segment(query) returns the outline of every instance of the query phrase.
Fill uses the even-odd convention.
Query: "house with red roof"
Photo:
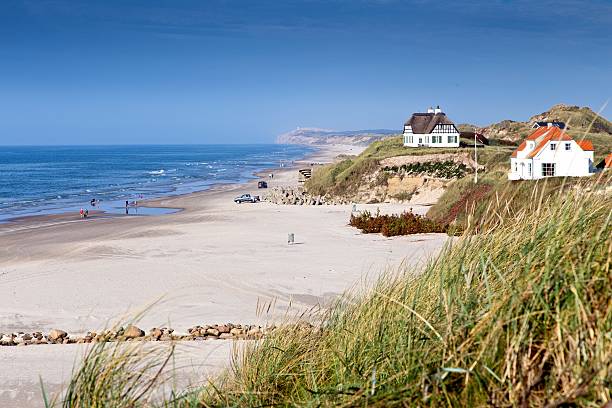
[[[530,180],[548,177],[574,177],[589,176],[594,173],[594,150],[592,142],[588,140],[576,141],[560,127],[549,124],[548,126],[541,126],[528,136],[512,154],[511,159],[511,170],[507,177],[511,180]]]

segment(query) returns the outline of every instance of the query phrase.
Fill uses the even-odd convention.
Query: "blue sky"
[[[279,0],[271,1],[193,0],[183,1],[137,0],[2,0],[0,7],[0,144],[200,143],[270,143],[276,135],[299,126],[344,129],[400,128],[404,120],[412,113],[439,103],[454,121],[486,124],[504,119],[524,120],[560,102],[600,108],[612,95],[612,2],[608,0],[490,0],[486,1],[374,0]],[[603,112],[610,118],[610,107]]]

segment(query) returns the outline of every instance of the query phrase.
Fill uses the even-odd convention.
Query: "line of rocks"
[[[331,205],[350,204],[350,201],[339,197],[333,197],[330,195],[316,195],[308,193],[301,187],[275,187],[270,189],[263,196],[262,200],[281,205]]]
[[[52,329],[46,335],[39,331],[31,333],[17,332],[8,334],[0,333],[0,346],[20,346],[50,344],[73,344],[126,341],[195,341],[219,339],[223,340],[236,339],[253,340],[260,339],[265,335],[276,329],[276,326],[245,325],[228,323],[222,324],[196,326],[189,328],[187,334],[178,334],[171,328],[164,327],[151,329],[148,333],[134,325],[96,332],[88,332],[83,336],[70,335],[65,331],[58,329]]]

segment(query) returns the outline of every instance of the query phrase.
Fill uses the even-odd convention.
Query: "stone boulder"
[[[127,339],[132,339],[142,337],[145,335],[144,331],[137,327],[133,325],[129,325],[125,330],[123,334],[123,336]]]
[[[68,336],[67,332],[64,331],[59,329],[52,329],[47,336],[48,340],[49,340],[53,342],[63,342],[64,339]]]

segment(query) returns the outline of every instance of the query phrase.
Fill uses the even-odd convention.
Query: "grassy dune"
[[[600,406],[611,398],[612,374],[612,286],[612,233],[610,195],[575,190],[566,194],[554,194],[516,212],[505,206],[496,207],[485,225],[496,226],[462,238],[449,247],[418,276],[410,271],[386,275],[370,290],[344,298],[331,309],[320,330],[286,329],[249,348],[237,358],[238,364],[233,371],[213,386],[207,387],[183,401],[185,406],[412,406],[419,405],[486,406],[560,406],[568,403],[583,406]],[[535,190],[532,196],[541,197],[541,190]]]
[[[473,155],[473,148],[454,148],[442,149],[420,148],[407,148],[403,146],[403,138],[399,136],[378,141],[373,143],[359,155],[353,158],[349,158],[336,163],[324,166],[315,170],[311,178],[305,184],[306,189],[313,194],[329,194],[346,197],[351,197],[363,182],[364,176],[370,175],[380,168],[380,161],[386,158],[399,156],[453,153],[461,153],[466,152]],[[484,149],[479,149],[479,164],[483,165],[492,170],[497,169],[501,171],[503,165],[508,166],[510,156],[513,148],[501,146],[490,146]],[[507,169],[502,171],[505,177]]]
[[[384,274],[373,288],[345,295],[327,313],[315,329],[306,325],[286,327],[234,354],[234,368],[219,380],[160,404],[175,407],[234,406],[508,406],[601,406],[611,398],[612,380],[612,205],[611,194],[593,185],[545,193],[550,186],[540,184],[530,192],[534,199],[518,209],[501,202],[490,206],[488,216],[481,221],[478,234],[466,234],[444,250],[420,275],[408,269]],[[139,363],[135,353],[124,354],[101,347],[90,354],[70,385],[66,407],[103,406],[149,406],[157,387],[158,372],[168,355]],[[135,378],[147,379],[135,393]]]

